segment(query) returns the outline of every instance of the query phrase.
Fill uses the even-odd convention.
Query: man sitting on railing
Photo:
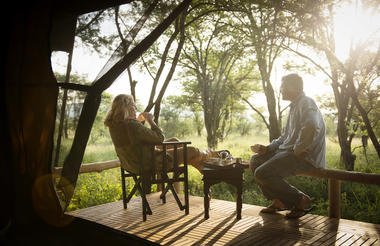
[[[274,140],[267,146],[258,144],[251,146],[252,151],[258,154],[251,157],[250,164],[251,169],[265,197],[270,200],[275,200],[269,207],[263,209],[262,212],[267,213],[274,213],[281,210],[292,209],[286,216],[288,218],[297,218],[303,216],[312,209],[307,208],[311,201],[310,197],[287,183],[283,178],[311,171],[316,168],[325,168],[325,125],[321,114],[313,99],[306,96],[303,91],[303,80],[298,74],[290,74],[282,78],[282,83],[280,88],[283,100],[291,101],[289,114],[286,125],[282,134],[279,138]]]
[[[138,175],[141,161],[143,162],[144,166],[148,171],[152,169],[152,157],[151,144],[163,142],[164,138],[162,130],[158,127],[154,121],[154,116],[146,111],[142,113],[136,118],[136,106],[133,97],[130,95],[120,94],[114,98],[112,105],[103,123],[109,128],[111,137],[122,167],[126,170]],[[201,173],[202,167],[202,162],[213,157],[218,157],[219,151],[201,150],[192,146],[187,146],[187,163],[197,168]],[[156,148],[155,153],[155,159],[158,166],[162,165],[162,151]],[[173,165],[173,150],[168,148],[167,152],[169,161],[168,168]],[[179,163],[183,163],[182,149],[180,148],[178,152]],[[140,121],[145,121],[151,126],[149,128],[143,125]],[[173,137],[171,141],[176,140]]]

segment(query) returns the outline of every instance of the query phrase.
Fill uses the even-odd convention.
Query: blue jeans
[[[250,160],[250,167],[265,197],[270,200],[278,199],[288,208],[292,208],[305,194],[293,186],[287,183],[284,178],[311,171],[316,168],[304,160],[297,158],[292,152],[286,151],[277,151],[275,152],[269,152],[263,155],[253,155]]]

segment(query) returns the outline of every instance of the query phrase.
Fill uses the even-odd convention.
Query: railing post
[[[341,197],[340,190],[340,180],[329,178],[328,181],[328,193],[329,205],[329,209],[328,213],[330,218],[340,218],[340,195]]]

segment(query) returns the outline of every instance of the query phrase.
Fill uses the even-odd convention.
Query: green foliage
[[[91,132],[89,140],[89,143],[92,144],[99,140],[99,139],[103,137],[108,137],[109,139],[109,134],[108,129],[104,126],[103,122],[106,115],[111,106],[113,97],[111,94],[104,92],[103,91],[102,96],[101,103],[98,110]]]
[[[186,105],[195,105],[203,109],[204,121],[207,134],[207,140],[209,148],[214,148],[229,134],[232,125],[231,122],[236,113],[244,111],[240,96],[241,91],[251,92],[255,84],[253,80],[255,76],[254,62],[253,58],[243,56],[245,48],[243,42],[235,42],[233,36],[236,32],[233,26],[225,23],[230,20],[223,14],[211,14],[186,28],[187,41],[185,47],[181,60],[182,69],[181,78],[184,94],[184,98]]]
[[[77,20],[76,36],[81,40],[80,44],[89,47],[91,51],[95,51],[99,54],[107,55],[106,51],[110,52],[113,48],[113,43],[118,35],[114,34],[110,34],[109,32],[104,33],[104,23],[111,20],[113,18],[114,12],[112,8],[107,10],[102,10],[81,15],[79,17]]]
[[[237,117],[237,121],[235,125],[236,130],[240,135],[241,136],[245,136],[249,135],[250,132],[255,128],[253,122],[249,121],[243,114],[243,116],[241,115],[238,119]]]
[[[181,138],[192,133],[194,128],[193,126],[193,122],[190,115],[183,114],[183,108],[177,105],[170,103],[170,101],[164,100],[162,109],[160,114],[159,125],[163,129],[166,138],[177,137]]]
[[[341,182],[341,216],[344,218],[359,218],[364,221],[370,221],[371,223],[380,224],[380,190],[378,186],[374,185],[368,185],[355,183],[345,182]]]
[[[118,169],[110,169],[112,170],[107,170],[100,173],[93,173],[83,174],[79,176],[77,183],[77,188],[74,193],[72,200],[68,209],[69,211],[78,209],[86,207],[94,206],[100,204],[115,201],[122,199],[121,187],[120,170]],[[129,191],[132,187],[131,181],[127,181]]]

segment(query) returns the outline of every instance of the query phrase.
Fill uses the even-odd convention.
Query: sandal
[[[311,211],[315,208],[313,205],[312,207],[303,209],[299,208],[293,208],[290,212],[285,215],[286,218],[290,219],[294,219],[299,218],[305,215]]]

